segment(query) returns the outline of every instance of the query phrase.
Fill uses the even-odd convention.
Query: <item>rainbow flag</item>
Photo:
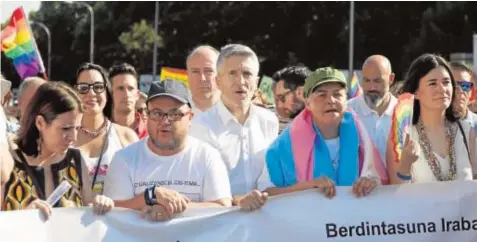
[[[183,82],[187,87],[189,87],[187,71],[183,69],[179,69],[167,67],[162,67],[161,69],[160,80],[162,81],[166,79],[171,79]]]
[[[45,69],[30,27],[26,16],[22,7],[15,9],[10,19],[9,23],[1,32],[0,42],[1,44],[1,49],[4,53],[6,57],[12,60],[17,72],[22,80],[31,76],[35,76],[39,73],[45,74]]]
[[[395,107],[393,112],[391,129],[390,132],[393,149],[394,159],[395,157],[395,162],[399,162],[401,158],[401,153],[404,146],[406,134],[410,132],[410,128],[412,125],[413,114],[414,102],[414,96],[410,93],[402,93],[398,98],[398,103]]]
[[[357,76],[355,72],[353,72],[352,79],[351,77],[350,83],[348,95],[348,99],[350,99],[358,96],[362,94],[362,90],[359,84],[359,81]]]

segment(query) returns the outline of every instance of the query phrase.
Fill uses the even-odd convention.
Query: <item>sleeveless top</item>
[[[45,193],[45,180],[44,171],[36,166],[29,166],[24,159],[24,157],[19,150],[16,150],[16,154],[13,171],[5,187],[3,210],[8,211],[26,209],[31,202],[37,199],[46,200],[46,197],[39,197]],[[66,201],[70,201],[77,207],[83,207],[82,186],[81,153],[76,149],[69,148],[64,159],[57,163],[51,165],[51,170],[54,189],[66,179],[72,187],[68,191],[53,207],[67,207]],[[31,177],[27,169],[29,169],[35,178]],[[42,192],[38,192],[40,188]]]
[[[93,190],[93,195],[103,194],[104,183],[106,172],[111,162],[114,155],[118,150],[122,148],[122,145],[119,139],[116,129],[112,126],[112,128],[108,127],[109,133],[108,131],[105,145],[104,150],[100,156],[102,157],[100,166]],[[99,157],[92,158],[87,156],[83,154],[83,158],[85,162],[88,169],[89,178],[92,183],[95,175],[96,170],[98,166]],[[110,121],[108,126],[109,126],[113,125]]]
[[[456,122],[452,129],[457,129],[454,143],[456,166],[456,180],[473,180],[472,168],[462,134]],[[411,171],[413,183],[430,182],[438,181],[429,165],[421,147],[421,152],[417,161],[413,163]],[[448,156],[444,158],[439,156],[438,154],[434,152],[436,158],[440,165],[443,176],[448,176],[450,165],[450,157]],[[462,127],[467,140],[467,143],[470,144],[469,134],[471,127],[467,122],[461,122]],[[413,125],[411,129],[411,138],[419,143],[419,136],[415,126]],[[470,153],[470,146],[469,151]]]

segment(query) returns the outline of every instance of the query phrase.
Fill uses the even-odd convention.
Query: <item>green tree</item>
[[[155,38],[156,35],[158,42],[158,47],[161,48],[164,46],[163,41],[161,36],[155,34],[153,26],[149,24],[144,19],[139,22],[133,24],[128,32],[123,32],[119,37],[120,42],[123,46],[127,54],[132,61],[131,65],[133,65],[140,70],[148,70],[151,64],[153,58],[152,57],[153,50]]]

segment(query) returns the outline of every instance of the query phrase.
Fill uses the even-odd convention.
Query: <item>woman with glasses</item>
[[[92,193],[91,185],[84,162],[79,151],[71,147],[77,136],[77,132],[83,113],[83,109],[78,96],[69,86],[60,82],[49,82],[41,85],[33,97],[22,121],[19,136],[15,141],[15,147],[12,147],[11,153],[15,161],[12,174],[8,176],[8,180],[4,186],[5,190],[0,197],[3,202],[3,211],[30,209],[38,209],[48,217],[52,211],[52,207],[81,207],[93,203],[95,213],[102,214],[110,210],[114,205],[113,200],[101,195],[96,196]],[[58,194],[54,192],[58,187],[62,187],[62,183],[71,185],[65,192]]]
[[[448,64],[442,57],[431,54],[424,54],[412,62],[401,90],[405,93],[414,93],[414,107],[412,125],[406,139],[400,160],[396,162],[392,153],[392,145],[388,145],[387,155],[388,173],[392,184],[458,180],[472,180],[472,164],[475,147],[475,134],[468,123],[460,122],[455,115],[451,104],[455,98],[456,88],[456,83]]]
[[[79,95],[84,107],[84,114],[79,128],[78,139],[75,146],[79,148],[86,162],[94,193],[102,195],[104,183],[104,179],[114,153],[120,149],[138,140],[136,133],[129,128],[115,124],[110,121],[112,116],[113,104],[111,93],[111,87],[105,70],[101,66],[89,63],[85,63],[79,67],[74,85],[75,89]]]

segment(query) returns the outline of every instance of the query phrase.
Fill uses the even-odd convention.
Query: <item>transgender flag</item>
[[[34,39],[26,16],[22,7],[15,9],[10,19],[9,23],[1,32],[0,40],[1,44],[1,49],[7,58],[11,59],[15,67],[18,74],[22,80],[28,77],[35,76],[39,73],[45,74],[45,69]]]

